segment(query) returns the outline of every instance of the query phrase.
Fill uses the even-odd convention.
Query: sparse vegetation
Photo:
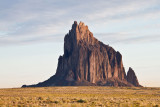
[[[77,100],[77,102],[82,103],[86,103],[88,101],[81,99],[79,100]]]
[[[52,87],[32,88],[24,88],[4,89],[0,89],[0,107],[7,106],[12,107],[10,106],[17,107],[23,107],[21,106],[34,107],[44,106],[53,107],[53,106],[60,107],[69,107],[67,106],[73,107],[82,106],[86,107],[87,106],[91,107],[100,106],[106,106],[131,107],[147,106],[150,107],[159,107],[160,105],[160,88],[156,88],[130,87],[94,87],[90,86],[82,87],[77,87],[73,86],[75,87]]]

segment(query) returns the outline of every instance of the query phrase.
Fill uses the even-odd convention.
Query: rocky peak
[[[93,35],[89,30],[87,25],[86,25],[82,22],[81,21],[78,25],[77,21],[74,21],[73,26],[72,24],[72,28],[69,32],[65,37],[65,42],[72,40],[72,41],[76,41],[75,45],[76,44],[77,44],[81,41],[85,41],[85,42],[93,44],[93,42],[95,38],[94,39]]]
[[[127,73],[127,81],[135,86],[140,86],[136,75],[134,71],[130,66],[129,69]]]
[[[64,43],[64,52],[65,56],[72,53],[74,51],[78,51],[76,50],[80,47],[78,46],[81,45],[83,43],[87,45],[92,44],[90,45],[96,44],[94,43],[98,40],[94,38],[93,35],[89,30],[87,25],[86,25],[82,22],[81,21],[78,25],[77,21],[74,21],[73,26],[72,24],[72,28],[66,36],[65,34]]]
[[[120,52],[116,51],[111,47],[108,45],[106,45],[96,39],[85,24],[82,21],[78,24],[75,20],[74,22],[71,29],[68,34],[65,35],[64,42],[64,54],[58,58],[58,65],[57,69],[56,74],[47,80],[41,83],[34,85],[30,85],[33,86],[43,86],[41,87],[48,86],[59,86],[80,85],[86,85],[115,86],[139,86],[139,84],[136,76],[133,70],[130,68],[128,72],[127,77],[126,76],[125,70],[123,66],[122,56]],[[23,86],[26,87],[28,86]]]
[[[74,32],[79,33],[81,33],[82,34],[88,32],[90,32],[87,25],[86,25],[82,22],[81,21],[78,25],[77,21],[74,21],[73,26],[72,24],[72,29],[69,31],[76,33]],[[81,35],[81,36],[82,36],[83,35]]]

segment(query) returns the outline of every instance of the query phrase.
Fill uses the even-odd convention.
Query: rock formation
[[[79,24],[75,21],[71,29],[68,34],[65,35],[64,42],[64,55],[59,57],[57,70],[55,75],[51,77],[47,80],[43,82],[39,83],[35,85],[31,85],[27,86],[25,85],[22,87],[34,87],[55,86],[72,86],[77,85],[81,86],[86,85],[97,86],[95,85],[104,86],[139,86],[139,84],[135,75],[134,71],[130,69],[127,75],[127,77],[124,69],[122,60],[122,56],[120,52],[116,51],[111,47],[108,45],[106,45],[96,39],[85,24],[81,22]]]
[[[135,73],[131,67],[130,67],[128,72],[127,73],[127,81],[135,86],[140,86],[140,85],[136,76]]]

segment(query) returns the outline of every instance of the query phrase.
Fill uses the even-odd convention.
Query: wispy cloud
[[[22,0],[24,1],[18,0],[11,1],[9,0],[4,0],[6,1],[1,1],[0,6],[0,45],[24,44],[29,43],[37,43],[53,41],[59,41],[62,37],[62,42],[65,34],[70,29],[72,24],[74,20],[83,21],[88,24],[93,26],[92,28],[97,30],[93,30],[94,33],[100,32],[104,34],[108,32],[103,28],[107,26],[114,28],[113,23],[119,23],[123,27],[123,22],[130,20],[135,21],[136,26],[142,26],[142,30],[146,28],[146,25],[139,24],[140,21],[147,20],[148,22],[148,27],[150,24],[153,26],[152,20],[160,18],[160,0],[133,0],[135,1],[127,0],[108,0],[110,1],[102,0],[101,1],[93,0],[92,1],[86,0],[77,1],[71,0],[44,0],[46,1],[40,0]],[[128,35],[129,34],[120,33],[116,34],[117,30],[115,28],[111,33],[115,35],[111,40],[111,42],[120,41],[130,38],[133,40],[136,38],[134,34]],[[149,37],[147,35],[141,34],[145,36],[139,39],[144,40]],[[126,27],[122,28],[125,30],[128,29],[129,23],[125,23]],[[107,41],[109,38],[107,35]],[[127,33],[131,33],[126,31],[125,31]],[[160,34],[160,32],[156,34]]]
[[[147,43],[160,42],[160,34],[156,35],[144,35],[134,34],[123,32],[118,32],[116,33],[112,33],[100,34],[96,34],[96,37],[105,42],[111,44],[115,44],[119,43],[124,44],[132,44],[137,43],[135,44],[140,43]]]

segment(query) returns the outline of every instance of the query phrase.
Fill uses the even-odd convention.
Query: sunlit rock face
[[[108,45],[106,45],[96,39],[93,35],[89,30],[87,26],[82,22],[79,23],[79,24],[75,21],[72,26],[71,30],[69,30],[69,33],[65,35],[64,42],[64,52],[63,56],[60,56],[58,60],[58,65],[57,69],[56,74],[47,80],[41,83],[34,85],[27,86],[30,87],[55,86],[67,86],[71,85],[71,86],[76,85],[80,85],[81,86],[86,85],[90,85],[111,86],[138,86],[140,85],[136,83],[135,84],[134,79],[127,79],[131,77],[134,78],[134,76],[126,76],[125,70],[124,69],[122,60],[122,56],[120,52],[116,51],[111,47]],[[26,85],[23,87],[27,87]]]

